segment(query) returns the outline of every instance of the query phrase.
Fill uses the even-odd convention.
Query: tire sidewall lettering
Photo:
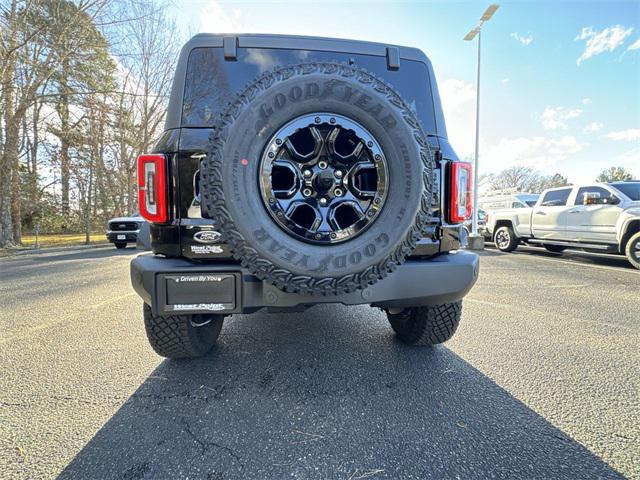
[[[374,242],[368,243],[362,247],[345,254],[337,255],[330,254],[319,258],[314,258],[300,251],[295,251],[278,242],[265,228],[259,228],[253,232],[254,239],[266,249],[283,260],[291,263],[297,265],[303,264],[313,271],[318,272],[328,271],[330,267],[337,270],[343,270],[349,267],[358,265],[362,262],[363,258],[370,258],[376,255],[378,249],[375,244],[376,242],[382,248],[390,243],[387,235],[383,233],[374,239]]]
[[[303,86],[294,85],[287,89],[285,93],[279,92],[269,99],[263,102],[259,107],[260,119],[256,124],[256,133],[260,132],[268,123],[270,117],[290,104],[311,99],[334,99],[358,108],[376,120],[387,130],[392,130],[396,128],[397,122],[394,116],[385,106],[370,95],[341,80],[332,79],[318,82],[311,81],[305,82]]]
[[[316,65],[290,67],[265,75],[241,92],[235,102],[221,118],[211,142],[215,149],[212,164],[209,156],[207,168],[212,169],[205,199],[209,204],[202,210],[213,218],[218,218],[235,258],[246,260],[249,271],[269,283],[280,286],[284,278],[291,278],[284,291],[313,293],[340,293],[359,289],[364,284],[380,280],[408,255],[417,228],[424,228],[421,220],[428,216],[425,205],[429,205],[427,194],[431,195],[429,178],[425,175],[433,165],[425,135],[410,110],[391,87],[381,84],[365,72],[329,63]],[[359,121],[369,129],[381,145],[386,156],[394,160],[390,175],[395,192],[385,203],[380,220],[359,238],[333,245],[322,246],[293,239],[272,223],[264,224],[269,210],[256,209],[255,202],[247,202],[260,186],[252,181],[259,167],[263,144],[280,126],[294,118],[312,112],[333,112]],[[255,124],[256,136],[250,133]],[[413,204],[421,198],[423,203]]]

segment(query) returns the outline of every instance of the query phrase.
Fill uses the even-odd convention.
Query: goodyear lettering
[[[388,111],[382,103],[376,102],[373,97],[351,86],[343,81],[332,79],[321,84],[317,82],[307,82],[302,87],[298,85],[292,87],[285,93],[278,93],[269,101],[260,105],[259,110],[260,118],[256,124],[256,132],[260,131],[268,122],[269,117],[289,104],[295,103],[299,101],[317,98],[324,99],[331,97],[350,104],[366,112],[374,118],[387,130],[396,128],[397,122],[393,115]]]
[[[297,267],[319,273],[329,272],[332,270],[343,270],[351,266],[360,264],[365,257],[369,258],[374,256],[379,250],[389,245],[389,238],[387,234],[383,233],[377,236],[372,242],[365,245],[362,249],[353,251],[347,254],[337,256],[330,254],[320,258],[313,258],[306,254],[302,254],[281,244],[268,233],[263,227],[253,232],[256,241],[261,244],[270,252]]]

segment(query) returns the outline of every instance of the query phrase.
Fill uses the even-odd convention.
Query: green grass
[[[85,234],[71,233],[73,234],[40,234],[39,239],[40,247],[66,246],[83,245],[85,244]],[[35,235],[30,234],[22,236],[22,246],[28,248],[35,248]],[[102,243],[106,243],[107,240],[104,232],[93,232],[91,235],[91,244]]]

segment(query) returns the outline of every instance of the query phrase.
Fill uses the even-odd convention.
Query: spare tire
[[[425,134],[412,110],[391,87],[364,70],[343,64],[314,63],[287,66],[265,73],[240,91],[221,116],[211,137],[209,150],[201,166],[202,209],[205,217],[213,219],[234,257],[253,274],[285,291],[329,295],[363,289],[383,278],[405,260],[422,236],[431,218],[433,157]]]

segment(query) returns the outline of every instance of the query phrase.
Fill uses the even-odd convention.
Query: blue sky
[[[482,46],[480,173],[495,172],[514,165],[526,165],[548,173],[562,173],[575,183],[590,182],[603,169],[613,165],[624,166],[640,178],[640,1],[549,1],[502,1],[492,20],[483,27]],[[464,36],[477,22],[490,1],[379,2],[373,1],[317,1],[279,2],[271,1],[175,0],[175,16],[185,35],[201,32],[234,33],[279,33],[342,37],[420,47],[432,60],[438,79],[450,140],[461,158],[473,155],[476,84],[476,44],[462,41]]]

